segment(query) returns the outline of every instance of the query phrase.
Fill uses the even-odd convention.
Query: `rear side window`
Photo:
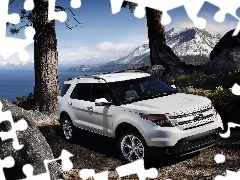
[[[62,96],[63,97],[66,93],[71,85],[72,84],[63,84],[60,96]]]
[[[81,100],[90,101],[90,94],[91,84],[89,83],[79,83],[78,85],[77,83],[71,94],[70,98],[72,99],[76,99]]]

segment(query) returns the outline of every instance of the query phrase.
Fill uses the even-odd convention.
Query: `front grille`
[[[183,130],[186,130],[194,128],[208,124],[214,122],[213,116],[214,116],[213,114],[209,114],[209,115],[204,116],[201,118],[191,120],[180,122],[177,124],[183,128]]]
[[[182,145],[182,147],[179,147],[177,151],[175,153],[189,152],[201,149],[205,147],[211,146],[212,145],[218,140],[218,136],[217,134],[213,134],[213,135],[206,136],[198,139],[187,142]]]
[[[186,110],[177,112],[173,112],[171,116],[169,116],[170,120],[172,121],[175,126],[177,126],[181,127],[181,130],[186,130],[194,128],[208,124],[214,122],[214,116],[212,107],[209,103],[208,105],[201,106]]]
[[[206,136],[208,137],[203,137],[203,138],[191,141],[188,143],[189,145],[187,149],[188,150],[194,150],[198,149],[214,144],[217,140],[217,135],[215,134],[216,135]]]
[[[212,109],[211,105],[204,105],[206,106],[201,106],[196,108],[190,109],[184,111],[176,112],[172,113],[172,116],[169,118],[173,119],[177,119],[185,117],[188,117],[196,114],[200,114],[208,111]]]

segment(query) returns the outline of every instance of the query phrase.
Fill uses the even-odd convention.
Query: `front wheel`
[[[124,131],[120,136],[120,137],[118,141],[118,146],[120,154],[122,157],[126,162],[132,162],[140,159],[144,159],[144,155],[146,150],[146,144],[142,137],[137,133],[133,131]]]
[[[61,123],[62,133],[65,139],[69,142],[74,142],[76,138],[76,127],[73,125],[71,120],[69,116],[65,116],[61,119]]]

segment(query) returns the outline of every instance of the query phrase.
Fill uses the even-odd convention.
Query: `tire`
[[[131,131],[127,130],[129,131],[124,131],[120,136],[118,140],[118,149],[120,154],[124,161],[128,163],[131,162],[141,159],[144,159],[144,157],[146,153],[147,146],[145,142],[140,134],[134,131]]]
[[[61,125],[62,133],[64,137],[67,141],[71,143],[75,142],[76,138],[77,129],[76,128],[72,123],[71,119],[70,117],[66,115],[66,117],[65,115],[62,119],[61,117]]]

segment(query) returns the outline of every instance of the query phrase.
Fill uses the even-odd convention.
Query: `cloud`
[[[106,41],[105,41],[98,44],[97,44],[93,47],[80,46],[78,47],[75,46],[70,48],[59,48],[58,53],[59,51],[59,60],[60,62],[67,61],[74,61],[83,59],[100,58],[107,58],[120,56],[124,56],[128,54],[134,50],[137,46],[141,45],[142,44],[126,43],[114,43]]]
[[[237,25],[239,21],[235,18],[230,15],[226,15],[225,19],[223,22],[219,22],[215,21],[213,13],[203,12],[201,17],[205,19],[206,19],[207,23],[205,28],[204,29],[220,33],[222,36],[232,29],[236,28]],[[173,20],[169,25],[165,26],[166,31],[169,30],[174,27],[188,28],[195,27],[194,22],[193,24],[192,20],[187,17],[183,16],[185,17],[173,17],[175,18],[171,20]]]

